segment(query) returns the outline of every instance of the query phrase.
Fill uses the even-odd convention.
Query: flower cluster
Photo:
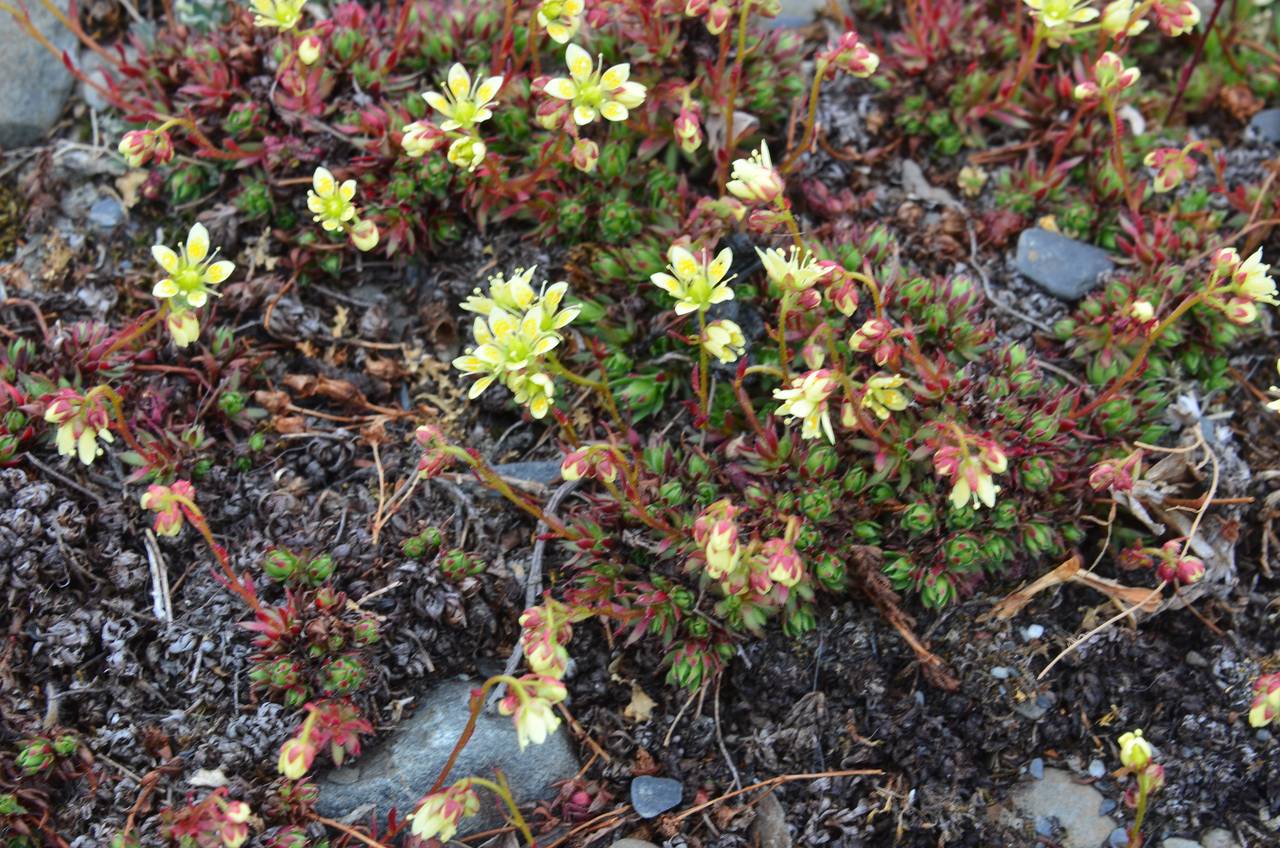
[[[118,150],[130,167],[136,168],[151,161],[161,164],[171,161],[174,155],[173,143],[168,133],[162,130],[143,129],[126,132],[119,143]]]
[[[1103,31],[1115,39],[1121,39],[1138,35],[1147,29],[1149,22],[1136,13],[1135,0],[1113,0],[1103,10],[1099,24]]]
[[[1074,96],[1077,101],[1092,102],[1103,100],[1114,101],[1119,94],[1136,84],[1141,75],[1140,70],[1136,67],[1125,68],[1123,59],[1115,53],[1107,51],[1100,56],[1093,66],[1091,79],[1076,86]]]
[[[545,84],[545,92],[552,97],[568,102],[573,106],[572,118],[578,126],[589,124],[599,117],[615,122],[626,121],[631,111],[643,103],[646,96],[646,86],[630,80],[630,64],[620,64],[604,69],[602,63],[593,62],[589,53],[573,43],[566,48],[565,60],[570,76],[566,78],[553,78]]]
[[[46,407],[45,421],[57,427],[55,440],[59,454],[65,456],[77,456],[84,465],[91,465],[97,456],[103,454],[103,448],[97,442],[112,443],[114,438],[109,428],[111,416],[108,407],[108,402],[102,393],[93,391],[83,395],[70,388],[65,388],[56,392]]]
[[[584,0],[543,0],[539,3],[536,13],[536,19],[539,25],[544,28],[551,39],[560,44],[566,44],[580,29],[585,6]]]
[[[792,246],[788,252],[778,249],[755,249],[770,280],[783,292],[801,292],[809,289],[838,267],[833,263],[819,261],[811,254],[807,253],[798,247]]]
[[[195,491],[191,483],[187,481],[179,480],[167,486],[155,484],[150,485],[140,500],[141,507],[155,513],[153,528],[157,534],[165,536],[176,536],[181,530],[186,520],[197,520],[198,516],[193,510]]]
[[[1222,312],[1231,321],[1241,325],[1252,323],[1258,316],[1257,302],[1280,306],[1275,282],[1269,273],[1270,266],[1262,262],[1262,252],[1261,247],[1246,259],[1242,260],[1234,248],[1224,248],[1214,253],[1211,278],[1208,283],[1207,303]]]
[[[685,8],[685,15],[689,17],[701,17],[710,35],[719,35],[725,31],[732,17],[733,9],[730,0],[687,0]]]
[[[855,31],[847,31],[841,35],[837,41],[824,50],[819,52],[816,57],[817,61],[825,65],[829,76],[838,70],[863,78],[871,76],[879,66],[880,58],[861,41]]]
[[[227,788],[219,788],[201,801],[179,809],[169,809],[162,812],[165,834],[177,844],[199,846],[203,848],[239,848],[248,840],[251,809],[244,801],[226,800]]]
[[[1131,492],[1135,481],[1140,475],[1143,452],[1138,449],[1121,460],[1108,460],[1097,463],[1091,470],[1088,480],[1093,491]]]
[[[1201,11],[1192,0],[1155,0],[1152,9],[1159,29],[1168,36],[1175,37],[1191,32],[1201,20]]]
[[[780,172],[774,167],[767,143],[762,142],[760,148],[753,152],[749,158],[735,160],[732,165],[731,178],[726,184],[726,188],[737,198],[747,203],[765,204],[772,203],[780,197],[785,188],[785,182]]]
[[[1254,696],[1249,714],[1249,724],[1256,728],[1264,727],[1280,720],[1280,671],[1261,675],[1254,683]]]
[[[410,156],[417,157],[435,149],[449,132],[455,135],[447,154],[448,162],[472,172],[485,160],[487,147],[477,134],[477,126],[493,117],[492,105],[504,82],[504,77],[473,78],[463,65],[455,63],[450,69],[442,86],[443,93],[429,90],[422,95],[429,105],[445,118],[438,127],[428,122],[419,121],[406,126],[402,145]]]
[[[777,411],[778,415],[802,421],[802,438],[813,439],[823,434],[834,444],[835,438],[830,416],[828,399],[838,385],[830,370],[820,369],[808,372],[792,381],[786,388],[778,388],[773,391],[773,397],[782,402]]]
[[[479,798],[473,787],[473,780],[465,777],[440,791],[427,795],[410,817],[413,835],[424,842],[431,839],[438,839],[441,845],[447,844],[456,833],[461,820],[476,814],[479,809]]]
[[[1205,574],[1205,563],[1198,558],[1183,554],[1184,540],[1176,539],[1167,542],[1160,548],[1152,551],[1157,560],[1156,575],[1161,581],[1176,586],[1185,586],[1201,581]]]
[[[341,766],[348,756],[358,756],[361,749],[359,737],[373,733],[372,725],[361,717],[356,708],[347,699],[326,699],[304,705],[307,715],[297,733],[282,745],[277,763],[279,773],[292,780],[301,780],[311,768],[319,751],[327,747],[330,755],[336,765]]]
[[[693,529],[693,539],[704,551],[706,573],[714,580],[723,581],[737,569],[742,555],[742,549],[738,541],[739,532],[735,519],[740,510],[726,499],[715,502],[706,508],[695,521]]]
[[[514,395],[516,402],[527,406],[535,419],[545,417],[554,398],[555,384],[547,370],[555,361],[549,356],[562,340],[560,331],[575,319],[581,310],[578,306],[561,307],[568,288],[567,282],[558,282],[535,293],[531,283],[535,268],[521,269],[517,268],[509,280],[499,274],[490,278],[488,296],[477,291],[463,303],[463,308],[478,314],[473,324],[474,346],[452,362],[454,366],[469,376],[478,376],[468,395],[474,399],[495,382],[505,385]]]
[[[200,330],[199,322],[195,312],[206,304],[210,296],[217,296],[213,288],[226,280],[235,269],[235,264],[227,260],[214,261],[217,251],[210,251],[209,234],[204,225],[197,222],[190,229],[185,243],[178,252],[160,243],[151,248],[153,258],[168,275],[154,284],[152,295],[167,302],[166,325],[177,347],[186,347],[198,338]]]
[[[349,237],[353,245],[363,252],[371,251],[379,242],[379,232],[373,221],[359,218],[359,211],[353,202],[357,189],[355,180],[349,179],[339,183],[328,169],[322,166],[316,168],[307,198],[308,209],[313,213],[313,220],[319,223],[326,232],[344,231]]]
[[[984,505],[990,508],[995,507],[995,497],[1000,488],[994,481],[993,475],[1005,472],[1008,467],[1007,457],[1000,447],[989,439],[960,437],[957,444],[947,444],[934,452],[934,466],[937,474],[954,480],[949,499],[954,508],[958,509],[971,502],[975,510]]]
[[[1153,189],[1158,193],[1165,193],[1194,178],[1198,171],[1198,164],[1191,154],[1197,152],[1203,153],[1205,149],[1203,142],[1191,142],[1182,148],[1158,148],[1148,153],[1144,159],[1144,163],[1147,167],[1155,169],[1156,173],[1153,183]]]
[[[701,343],[704,349],[722,363],[726,364],[734,362],[744,354],[746,346],[745,336],[739,325],[729,319],[718,319],[707,324],[702,334]]]

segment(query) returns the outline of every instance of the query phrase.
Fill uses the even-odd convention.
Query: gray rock
[[[1034,778],[1038,780],[1043,779],[1045,771],[1045,766],[1042,758],[1034,758],[1028,766],[1028,773]]]
[[[1047,707],[1043,706],[1036,701],[1027,700],[1018,703],[1013,706],[1014,711],[1031,721],[1036,721],[1043,717],[1047,711]]]
[[[1113,829],[1108,838],[1107,845],[1111,848],[1126,848],[1129,844],[1129,835],[1124,827]]]
[[[777,17],[769,21],[769,25],[775,28],[793,28],[806,26],[814,22],[816,14],[827,6],[827,0],[781,0],[781,11]]]
[[[641,776],[633,779],[630,790],[631,802],[637,814],[644,818],[652,818],[680,804],[683,797],[683,785],[678,781],[668,778],[660,778],[648,776]]]
[[[123,222],[125,213],[123,208],[119,201],[112,197],[104,196],[94,203],[88,210],[87,221],[93,227],[103,232],[110,232],[114,230]]]
[[[787,824],[785,811],[775,792],[767,792],[755,806],[756,817],[752,825],[752,844],[761,848],[792,848],[792,839]]]
[[[1011,671],[1008,667],[998,666],[992,668],[990,672],[992,677],[1002,680],[1009,678]]]
[[[320,792],[315,808],[323,815],[340,819],[355,813],[362,821],[371,813],[383,818],[393,806],[405,817],[434,782],[466,724],[472,682],[453,680],[441,683],[425,696],[415,714],[401,723],[385,741],[346,766],[324,772],[317,779]],[[521,752],[511,718],[488,712],[481,715],[472,739],[464,749],[450,775],[449,782],[470,775],[492,777],[496,768],[504,773],[519,804],[553,796],[555,781],[573,777],[579,765],[562,726],[541,745],[531,745]],[[481,814],[466,821],[459,832],[472,832],[501,822],[500,802],[483,792]]]
[[[1201,844],[1193,840],[1180,837],[1166,838],[1161,844],[1162,848],[1202,848]]]
[[[1054,768],[1046,768],[1043,779],[1026,781],[1014,792],[1013,803],[1018,812],[1034,823],[1043,818],[1055,820],[1065,833],[1061,839],[1062,848],[1097,848],[1107,840],[1116,823],[1110,817],[1098,814],[1103,795],[1094,787],[1076,782],[1068,772]]]
[[[1201,839],[1201,845],[1205,848],[1239,848],[1239,845],[1230,831],[1222,828],[1215,828],[1206,832]]]
[[[1108,815],[1114,811],[1118,806],[1117,802],[1112,799],[1108,798],[1103,800],[1099,808],[1099,815]]]
[[[507,463],[494,466],[494,470],[503,476],[540,484],[547,486],[555,486],[562,482],[561,473],[561,465],[559,461],[550,460],[546,461],[518,462]]]
[[[1019,238],[1015,264],[1019,271],[1049,293],[1063,300],[1077,300],[1095,288],[1101,275],[1111,272],[1114,267],[1107,253],[1099,248],[1076,241],[1061,234],[1038,228],[1031,228],[1023,231]]]
[[[1029,642],[1039,639],[1043,636],[1045,631],[1043,626],[1038,624],[1033,624],[1023,628],[1022,633],[1024,640]]]
[[[1275,144],[1280,144],[1280,108],[1269,108],[1256,113],[1249,122],[1247,129],[1248,134],[1260,140]]]
[[[38,143],[57,120],[74,80],[60,60],[27,34],[6,12],[0,11],[0,148],[19,147]],[[59,51],[74,51],[76,38],[59,23],[55,17],[38,2],[28,2],[31,23],[51,41]]]
[[[1088,766],[1088,772],[1090,776],[1096,779],[1100,779],[1105,776],[1106,772],[1105,764],[1100,759],[1092,759]]]
[[[1204,669],[1209,667],[1209,662],[1200,654],[1193,650],[1187,652],[1185,659],[1186,663],[1192,667]]]
[[[611,848],[658,848],[658,846],[645,840],[627,837],[612,843]]]
[[[920,166],[911,159],[904,159],[901,164],[901,174],[903,190],[911,197],[936,205],[963,208],[959,202],[945,189],[936,187],[929,183]]]

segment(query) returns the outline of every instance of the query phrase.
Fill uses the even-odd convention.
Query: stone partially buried
[[[1101,276],[1113,270],[1114,265],[1105,251],[1054,232],[1038,228],[1030,228],[1021,233],[1017,247],[1016,266],[1019,271],[1049,293],[1063,300],[1078,300],[1095,288]]]
[[[0,10],[0,148],[14,148],[38,143],[57,120],[73,82],[72,77],[60,60],[25,32],[6,11]],[[77,40],[44,6],[34,0],[27,3],[31,21],[59,50],[73,51]]]
[[[321,792],[314,808],[323,815],[340,819],[356,813],[355,821],[367,821],[370,813],[383,819],[394,806],[399,817],[406,817],[433,783],[468,721],[468,698],[475,683],[457,680],[440,683],[425,697],[416,712],[397,727],[389,737],[346,766],[322,772],[317,781]],[[518,804],[554,796],[556,782],[576,775],[578,762],[562,726],[542,744],[519,748],[512,718],[485,710],[470,741],[459,757],[446,783],[471,775],[492,778],[498,768],[506,777]],[[481,810],[477,816],[464,820],[458,831],[463,834],[499,824],[504,820],[499,810],[501,801],[481,789]]]

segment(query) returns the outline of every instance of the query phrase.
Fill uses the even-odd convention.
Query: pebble
[[[1039,639],[1044,635],[1045,629],[1042,625],[1036,624],[1032,624],[1024,628],[1022,632],[1024,640],[1029,642]]]
[[[1081,784],[1066,770],[1045,767],[1042,780],[1024,780],[1012,795],[1013,806],[1026,821],[1037,822],[1041,817],[1054,819],[1064,832],[1058,842],[1063,848],[1097,848],[1104,843],[1116,824],[1114,820],[1098,812],[1104,798],[1096,788],[1087,784]]]
[[[756,816],[752,825],[752,844],[761,848],[792,848],[792,839],[787,824],[785,811],[775,792],[766,792],[755,806]]]
[[[1103,800],[1099,807],[1099,815],[1109,815],[1116,809],[1118,805],[1116,801],[1108,798]]]
[[[1273,108],[1263,110],[1255,114],[1248,124],[1247,131],[1250,136],[1275,144],[1280,144],[1280,108]]]
[[[641,776],[633,779],[630,790],[631,803],[637,814],[644,818],[652,818],[675,807],[682,802],[683,794],[683,785],[678,781],[672,779],[647,776]]]
[[[467,722],[469,695],[478,682],[455,679],[438,683],[420,698],[416,712],[397,726],[385,740],[344,767],[322,771],[317,780],[320,792],[314,808],[322,815],[340,819],[362,808],[383,819],[393,805],[401,815],[406,815],[435,780]],[[520,750],[512,720],[495,712],[482,713],[472,738],[459,757],[450,777],[455,779],[470,775],[489,777],[499,768],[508,779],[518,804],[553,797],[556,781],[572,778],[580,766],[562,726],[543,743]],[[466,820],[466,833],[485,829],[501,822],[496,806],[486,805],[478,816]]]
[[[1038,702],[1024,701],[1014,705],[1014,711],[1031,721],[1035,721],[1044,716],[1047,711],[1047,707],[1041,706]]]
[[[1194,840],[1180,837],[1172,837],[1164,840],[1161,844],[1161,848],[1202,848],[1201,843]]]
[[[38,143],[61,115],[63,104],[72,86],[73,79],[58,57],[53,55],[16,25],[7,12],[0,11],[0,148],[14,148]],[[76,39],[40,2],[27,2],[27,6],[32,24],[49,39],[57,50],[69,52],[74,55]]]
[[[1129,844],[1129,837],[1127,831],[1123,828],[1117,828],[1111,832],[1108,841],[1108,845],[1112,848],[1126,848]]]
[[[1187,652],[1185,659],[1186,663],[1192,667],[1204,669],[1209,667],[1209,662],[1200,654],[1193,650]]]
[[[102,197],[89,208],[87,216],[88,223],[94,228],[104,232],[110,232],[116,229],[124,220],[124,210],[119,201],[112,197]]]
[[[1042,780],[1044,776],[1045,768],[1043,759],[1039,758],[1035,758],[1030,762],[1028,770],[1032,777],[1038,780]]]
[[[1049,293],[1060,299],[1070,301],[1078,300],[1095,288],[1101,276],[1113,270],[1114,265],[1106,252],[1096,247],[1041,228],[1031,228],[1023,231],[1019,238],[1015,262],[1018,271]]]
[[[658,848],[658,846],[651,842],[645,840],[627,837],[612,843],[611,848]]]
[[[991,669],[990,673],[994,678],[1002,680],[1009,678],[1011,674],[1011,670],[1008,667],[998,666]]]
[[[1215,828],[1208,831],[1202,836],[1201,845],[1205,848],[1240,848],[1231,832],[1222,828]]]
[[[1098,759],[1092,759],[1088,766],[1088,772],[1090,776],[1096,779],[1102,778],[1106,773],[1105,763]]]
[[[561,462],[554,460],[542,461],[516,462],[502,464],[494,466],[494,470],[502,476],[540,484],[547,486],[556,486],[562,481],[561,474]]]
[[[1265,728],[1261,728],[1256,732],[1255,737],[1259,742],[1265,743],[1270,741],[1274,737],[1271,731]]]

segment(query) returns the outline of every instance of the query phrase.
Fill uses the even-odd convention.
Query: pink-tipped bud
[[[575,168],[584,173],[593,173],[597,168],[600,152],[596,143],[588,139],[578,139],[572,148],[571,159]]]

